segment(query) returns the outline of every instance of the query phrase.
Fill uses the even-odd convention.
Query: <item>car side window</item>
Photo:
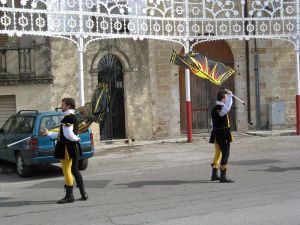
[[[35,117],[31,116],[24,116],[22,121],[20,122],[19,126],[18,133],[29,134],[33,132],[34,123],[35,119]]]
[[[48,128],[46,129],[50,130],[52,129],[60,126],[62,118],[62,115],[55,115],[53,116],[45,116],[42,118],[40,128]]]
[[[3,133],[5,134],[9,133],[10,128],[13,120],[14,120],[14,117],[10,117],[5,123],[3,126]]]
[[[7,133],[15,134],[20,133],[19,128],[20,122],[22,121],[23,117],[19,116],[17,116],[13,118],[11,125],[9,129],[9,132]]]

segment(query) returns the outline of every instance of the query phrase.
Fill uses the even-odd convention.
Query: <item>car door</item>
[[[56,144],[56,140],[53,140],[46,136],[47,137],[39,135],[39,139],[38,141],[39,145],[38,149],[40,158],[41,157],[46,157],[53,156],[54,152],[54,149]],[[40,125],[40,129],[46,128],[49,130],[50,130],[54,128],[58,128],[60,125],[60,121],[61,121],[63,117],[62,114],[56,114],[54,115],[46,115],[41,118]]]
[[[16,117],[12,116],[5,122],[1,130],[0,135],[0,158],[6,160],[8,160],[8,153],[7,155],[8,148],[5,146],[10,143],[7,143],[8,139],[9,141],[9,136],[10,128],[12,124],[12,123],[15,118]]]

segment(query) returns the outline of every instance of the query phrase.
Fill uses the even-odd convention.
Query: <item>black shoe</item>
[[[213,167],[212,170],[211,181],[215,181],[220,180],[220,177],[218,175],[218,169]]]
[[[82,201],[83,200],[87,200],[88,198],[88,194],[84,191],[80,191]]]
[[[57,200],[57,204],[61,204],[70,203],[75,201],[73,194],[73,186],[65,186],[66,194],[64,198],[58,201]]]
[[[88,195],[85,190],[83,185],[81,186],[76,186],[79,188],[81,196],[81,199],[85,201],[86,200],[88,199]]]
[[[226,173],[226,169],[223,170],[221,169],[220,183],[231,183],[235,182],[235,181],[228,178],[227,179]]]

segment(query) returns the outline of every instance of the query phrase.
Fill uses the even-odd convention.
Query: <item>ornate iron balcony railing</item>
[[[53,78],[47,74],[43,76],[37,76],[35,69],[35,60],[33,54],[34,48],[7,47],[0,47],[0,85],[12,84],[37,83],[46,83],[53,82]]]
[[[0,0],[0,24],[3,28],[0,32],[11,35],[20,35],[24,34],[33,35],[55,36],[70,39],[79,45],[78,37],[82,35],[85,39],[85,47],[92,41],[97,39],[118,38],[128,38],[141,39],[148,38],[174,41],[182,44],[188,40],[225,39],[238,39],[263,38],[282,39],[294,42],[299,33],[299,0],[242,0],[238,1],[228,0],[50,0]]]

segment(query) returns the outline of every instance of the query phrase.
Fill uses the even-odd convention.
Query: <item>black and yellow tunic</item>
[[[72,159],[77,158],[80,156],[82,156],[82,152],[79,143],[75,141],[72,141],[68,139],[64,136],[63,130],[63,126],[73,126],[73,132],[76,136],[78,133],[78,121],[75,115],[73,114],[68,114],[62,119],[59,133],[57,143],[55,148],[54,157],[57,158],[61,159],[65,159],[65,156],[66,150],[70,159],[71,157]]]
[[[213,129],[211,133],[210,140],[209,142],[211,143],[215,143],[222,144],[228,142],[232,142],[233,140],[229,121],[228,114],[225,115],[221,117],[219,113],[222,109],[223,106],[221,105],[217,105],[212,109],[211,114],[213,126]]]

